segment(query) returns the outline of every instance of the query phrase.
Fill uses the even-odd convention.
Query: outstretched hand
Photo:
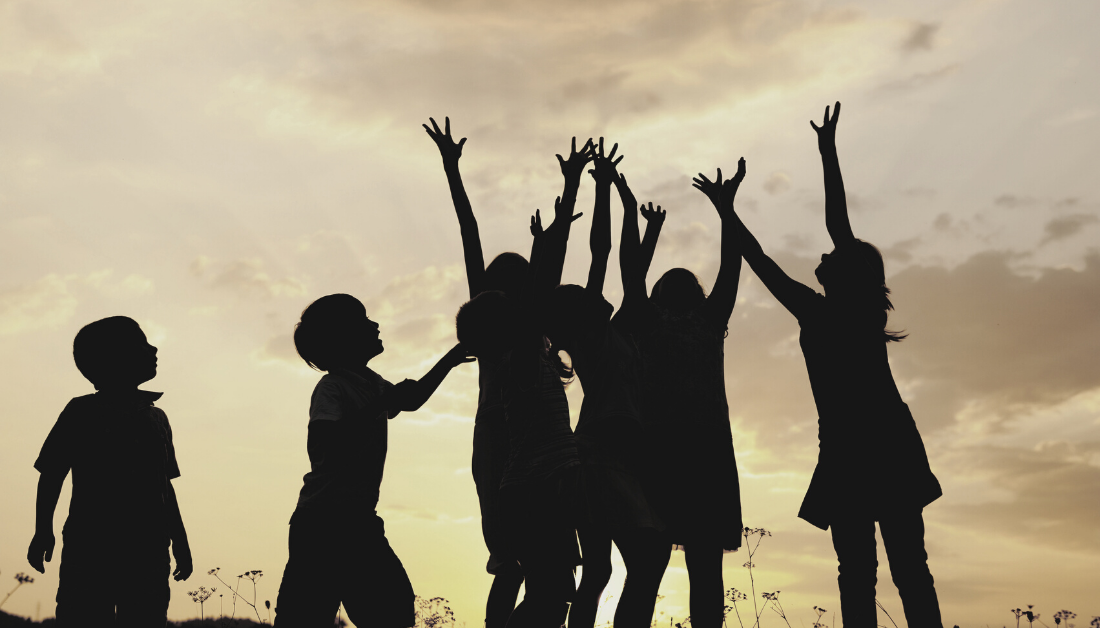
[[[620,197],[625,207],[632,207],[638,204],[634,195],[630,189],[625,176],[621,173],[617,173],[617,177],[613,180]]]
[[[666,217],[666,211],[658,205],[655,210],[651,201],[648,207],[648,210],[645,204],[640,205],[639,211],[647,223],[652,223],[659,225],[663,223]]]
[[[460,343],[451,348],[443,359],[452,369],[461,364],[475,361],[475,357]]]
[[[697,177],[693,178],[693,187],[704,193],[710,200],[716,209],[722,211],[722,183],[723,181],[721,168],[717,168],[716,180],[712,181],[703,173],[699,173]]]
[[[531,218],[530,229],[532,236],[538,238],[545,232],[541,220],[541,214],[538,208],[535,213]],[[556,215],[560,211],[561,201],[560,196],[555,199],[555,211]],[[583,216],[583,212],[572,215],[569,219],[570,224]],[[556,220],[551,224],[551,228],[559,222]]]
[[[721,200],[723,207],[732,207],[733,202],[737,191],[746,174],[746,161],[742,156],[738,163],[738,169],[733,178],[724,181],[722,185]]]
[[[596,182],[600,184],[610,185],[615,179],[617,175],[616,167],[622,160],[624,156],[615,157],[618,145],[614,144],[608,155],[604,156],[604,138],[600,137],[598,145],[598,148],[593,159],[593,169],[588,171]]]
[[[823,150],[835,148],[835,136],[837,123],[841,107],[841,103],[837,101],[834,107],[832,117],[830,118],[829,106],[826,107],[823,122],[820,128],[812,119],[810,122],[818,137],[819,150]]]
[[[428,134],[436,144],[445,163],[457,163],[461,155],[466,138],[463,138],[456,143],[453,139],[450,128],[449,117],[445,117],[445,130],[441,131],[434,118],[429,118],[433,128],[429,128],[427,124],[422,125]]]
[[[595,147],[592,139],[590,137],[578,153],[576,146],[576,137],[572,137],[572,141],[571,150],[568,159],[564,159],[560,154],[556,155],[563,175],[568,180],[579,180],[586,164],[595,158]]]

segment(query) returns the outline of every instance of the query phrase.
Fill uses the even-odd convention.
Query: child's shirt
[[[309,413],[310,427],[319,422],[331,422],[335,425],[337,437],[333,439],[317,439],[311,434],[307,441],[307,449],[312,470],[304,476],[297,509],[326,509],[338,507],[364,508],[372,512],[378,501],[387,449],[389,411],[382,405],[382,395],[394,386],[369,368],[366,378],[345,369],[333,369],[318,382],[312,395]]]
[[[34,466],[41,474],[62,475],[72,472],[72,493],[68,518],[62,530],[66,540],[85,539],[94,542],[110,542],[140,538],[167,542],[169,537],[169,516],[166,500],[169,481],[180,476],[172,439],[172,431],[164,411],[152,405],[163,393],[135,391],[127,393],[98,393],[75,398],[68,403],[48,435]]]

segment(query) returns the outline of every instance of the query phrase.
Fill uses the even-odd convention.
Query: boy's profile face
[[[353,324],[349,334],[352,348],[355,353],[355,360],[357,364],[365,364],[371,359],[383,353],[384,347],[380,337],[380,328],[377,322],[371,320],[364,313],[361,319],[356,320]]]
[[[119,334],[112,366],[113,373],[105,373],[106,384],[127,387],[136,387],[154,378],[157,373],[157,348],[149,343],[144,333],[138,326],[134,326]]]

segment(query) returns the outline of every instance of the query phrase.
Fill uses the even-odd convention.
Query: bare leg
[[[624,559],[627,570],[627,576],[623,591],[616,609],[614,624],[616,628],[648,628],[651,623],[659,587],[671,555],[671,544],[654,531],[648,530],[633,533],[615,541]]]
[[[487,601],[485,625],[486,628],[504,628],[515,607],[519,589],[523,582],[522,574],[518,569],[495,574]]]
[[[592,628],[595,622],[600,598],[612,574],[611,557],[611,535],[607,532],[589,527],[578,529],[582,558],[582,577],[569,612],[569,628]]]

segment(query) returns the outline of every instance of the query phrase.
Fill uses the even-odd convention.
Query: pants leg
[[[372,513],[352,538],[347,539],[348,551],[343,562],[340,596],[349,619],[358,626],[376,626],[382,628],[407,628],[415,624],[414,592],[406,571],[385,536],[383,520]]]
[[[332,533],[304,517],[290,525],[288,562],[284,571],[276,602],[276,614],[274,625],[280,628],[314,628],[320,626],[331,626],[335,620],[340,601],[337,585],[338,579],[333,577],[336,567],[332,558],[330,543]]]
[[[169,578],[171,566],[167,547],[159,547],[139,556],[126,557],[125,565],[119,567],[136,575],[126,590],[121,591],[116,600],[117,612],[115,625],[119,628],[164,628],[167,621],[167,614],[170,598]]]
[[[692,625],[701,628],[717,628],[722,625],[725,602],[722,569],[723,548],[719,540],[692,542],[685,545],[685,558],[690,587],[689,600]]]
[[[927,555],[924,544],[924,524],[922,515],[919,511],[915,513],[895,516],[879,522],[893,580],[899,591],[908,625],[912,628],[942,628],[942,621],[933,579],[927,564]]]
[[[875,599],[875,589],[877,581],[877,555],[875,535],[875,522],[871,519],[855,519],[835,522],[831,525],[833,543],[838,559],[838,583],[840,592],[841,612],[845,628],[877,628],[877,609]]]
[[[109,627],[115,625],[115,598],[113,585],[107,591],[103,591],[103,562],[106,558],[102,552],[97,552],[74,543],[70,544],[64,540],[59,573],[59,583],[56,599],[56,627],[63,628]]]

